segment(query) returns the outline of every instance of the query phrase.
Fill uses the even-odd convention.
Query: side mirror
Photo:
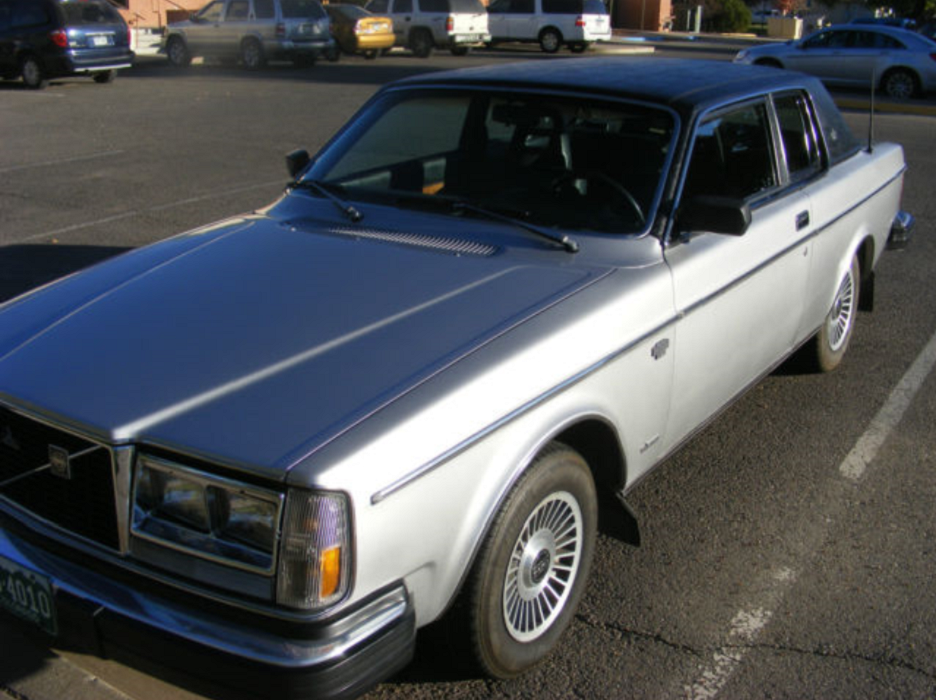
[[[294,179],[308,166],[311,160],[307,151],[303,149],[299,149],[286,155],[286,165],[290,176]]]
[[[751,213],[749,205],[742,200],[733,198],[710,195],[701,195],[692,198],[682,207],[677,220],[678,227],[682,231],[707,231],[719,234],[737,236],[744,235],[751,222]]]

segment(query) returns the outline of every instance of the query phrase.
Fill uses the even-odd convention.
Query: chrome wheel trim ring
[[[841,349],[845,343],[854,320],[855,310],[855,285],[856,281],[853,274],[852,268],[849,268],[839,287],[831,310],[827,319],[827,332],[830,349],[835,352]]]
[[[583,542],[583,516],[578,501],[566,491],[548,495],[536,506],[525,522],[513,547],[505,576],[502,606],[505,625],[510,636],[520,643],[530,642],[542,636],[552,625],[563,610],[574,585],[580,566]]]

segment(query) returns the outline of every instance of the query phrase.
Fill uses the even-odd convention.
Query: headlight
[[[341,494],[291,490],[287,498],[277,578],[277,602],[286,606],[307,610],[316,610],[338,602],[346,593],[350,584],[350,528],[347,499]]]
[[[137,461],[134,483],[132,532],[135,536],[221,563],[269,575],[276,569],[277,535],[282,512],[283,494],[211,475],[150,456],[141,456]]]

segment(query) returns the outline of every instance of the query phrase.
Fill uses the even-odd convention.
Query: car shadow
[[[39,286],[129,250],[125,247],[114,247],[52,244],[16,244],[0,247],[0,301],[4,301]]]

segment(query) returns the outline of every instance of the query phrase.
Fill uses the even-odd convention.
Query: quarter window
[[[272,0],[254,0],[255,17],[259,19],[273,19],[275,16],[275,8]]]
[[[801,93],[778,96],[774,101],[788,173],[792,181],[798,181],[810,176],[821,169],[821,155],[813,126],[807,101]]]
[[[777,181],[767,111],[764,103],[757,102],[717,114],[703,121],[697,130],[683,196],[714,195],[746,199],[777,186]]]

